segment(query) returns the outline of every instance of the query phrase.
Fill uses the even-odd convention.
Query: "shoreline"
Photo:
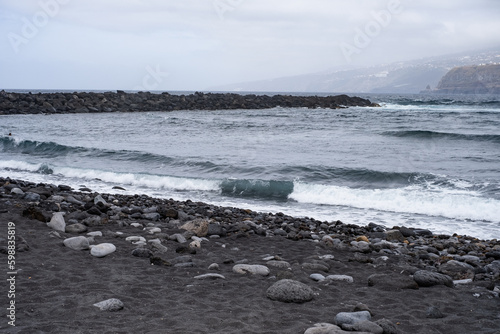
[[[281,214],[260,213],[245,209],[214,206],[206,203],[153,198],[145,195],[98,194],[89,189],[74,192],[69,186],[40,184],[0,177],[1,253],[7,264],[7,223],[14,225],[16,234],[16,328],[8,327],[5,315],[0,329],[10,329],[9,333],[33,332],[46,333],[67,332],[75,321],[85,328],[81,333],[96,331],[111,333],[123,327],[130,331],[157,333],[183,333],[190,331],[205,333],[239,332],[244,333],[303,333],[318,323],[335,323],[335,313],[369,310],[371,322],[363,325],[384,328],[383,333],[453,333],[464,331],[479,333],[497,333],[499,317],[498,310],[500,287],[500,240],[481,240],[467,236],[433,235],[430,231],[401,227],[389,229],[374,224],[360,226],[339,222],[324,222],[309,218],[296,218]],[[299,303],[275,300],[268,296],[269,288],[283,279],[298,281],[313,290],[312,300]],[[94,304],[110,298],[119,298],[125,306],[111,313],[99,310]],[[96,244],[113,244],[117,250],[103,257],[92,256]],[[63,218],[64,229],[54,230],[57,215]],[[74,247],[68,240],[76,238],[85,244]],[[259,266],[237,271],[240,265]],[[251,274],[255,268],[265,272]],[[5,292],[2,304],[8,303]]]
[[[27,114],[95,113],[106,112],[143,112],[189,110],[218,110],[241,109],[267,109],[279,106],[289,108],[299,107],[314,108],[327,108],[336,109],[354,106],[367,107],[378,107],[379,105],[363,98],[341,95],[321,97],[317,96],[267,95],[241,95],[233,93],[205,93],[197,92],[187,95],[176,95],[167,93],[155,94],[148,92],[128,93],[123,91],[99,93],[87,92],[59,93],[10,93],[3,90],[0,93],[0,115]]]

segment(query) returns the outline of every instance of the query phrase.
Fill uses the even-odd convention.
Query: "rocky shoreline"
[[[215,110],[238,109],[266,109],[280,106],[285,107],[328,108],[335,109],[353,106],[372,107],[378,105],[366,99],[344,95],[320,97],[316,96],[266,95],[243,95],[228,93],[204,93],[198,92],[188,95],[176,95],[167,93],[155,94],[148,92],[128,93],[123,91],[99,93],[87,92],[59,93],[12,93],[1,90],[0,95],[0,115],[19,114],[38,114],[79,113],[165,111],[184,110]]]
[[[455,333],[459,332],[498,333],[500,294],[500,240],[481,240],[468,236],[434,235],[431,231],[401,226],[389,228],[373,224],[363,226],[267,213],[229,207],[221,207],[199,202],[152,198],[144,195],[125,195],[97,193],[83,186],[77,190],[64,185],[40,184],[0,177],[0,250],[7,264],[7,222],[14,222],[16,230],[16,261],[19,271],[17,284],[18,318],[16,327],[19,333],[65,333],[74,321],[87,329],[75,333],[99,332],[114,333],[119,330],[155,333],[183,333],[187,332],[214,333],[234,332],[247,333]],[[0,327],[17,334],[3,322]]]

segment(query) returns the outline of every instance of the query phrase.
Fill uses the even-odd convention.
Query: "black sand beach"
[[[496,240],[480,240],[466,236],[433,235],[431,231],[403,227],[385,228],[377,225],[359,226],[338,222],[321,222],[313,219],[255,212],[243,209],[218,207],[203,203],[157,199],[139,195],[131,196],[100,194],[87,189],[72,190],[67,187],[0,178],[0,248],[5,277],[15,279],[1,284],[2,319],[0,326],[1,333],[344,333],[334,325],[310,329],[319,323],[335,324],[337,314],[341,312],[369,311],[369,321],[352,325],[338,323],[345,329],[377,333],[500,333],[500,242]],[[278,297],[268,289],[283,278],[304,283],[296,291],[291,285]],[[103,257],[92,256],[88,243],[92,245],[111,243],[117,250]],[[95,304],[113,298],[120,300],[114,311],[100,310]],[[56,229],[57,212],[64,212],[64,233],[48,226],[47,221]],[[63,241],[75,237],[84,237],[75,239],[83,250],[76,250],[64,245]],[[9,249],[16,263],[8,269]],[[15,235],[15,255],[9,244]],[[89,237],[88,232],[101,232],[102,236]],[[6,310],[15,301],[15,310]]]

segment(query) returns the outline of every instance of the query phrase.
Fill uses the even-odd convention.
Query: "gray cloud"
[[[99,89],[130,89],[143,86],[161,90],[198,90],[221,84],[321,71],[331,68],[362,66],[498,46],[500,2],[495,0],[447,0],[437,1],[357,0],[350,1],[332,0],[288,1],[240,0],[152,0],[148,1],[134,0],[50,0],[30,1],[4,0],[0,5],[0,72],[0,88]],[[149,78],[151,70],[159,68],[163,76],[154,81]],[[346,47],[351,53],[346,58]]]

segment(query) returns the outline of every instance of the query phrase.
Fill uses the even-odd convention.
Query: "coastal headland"
[[[148,92],[127,93],[123,91],[98,93],[88,92],[58,93],[13,93],[0,91],[0,115],[13,114],[34,114],[81,113],[159,111],[190,110],[215,110],[238,109],[266,109],[280,106],[286,107],[325,108],[335,109],[353,106],[360,106],[364,107],[379,106],[366,99],[341,95],[321,97],[317,96],[265,95],[242,95],[230,93],[204,93],[198,92],[187,95],[178,95],[167,93],[155,94]]]
[[[116,187],[116,194],[99,194],[84,186],[74,189],[66,185],[45,184],[0,177],[0,255],[8,274],[2,286],[0,331],[7,333],[114,333],[122,332],[165,333],[498,333],[500,298],[500,241],[456,235],[437,235],[428,230],[402,226],[386,227],[373,224],[359,226],[336,221],[320,221],[306,217],[298,218],[279,213],[263,213],[240,208],[214,206],[206,203],[120,194],[123,188]]]

